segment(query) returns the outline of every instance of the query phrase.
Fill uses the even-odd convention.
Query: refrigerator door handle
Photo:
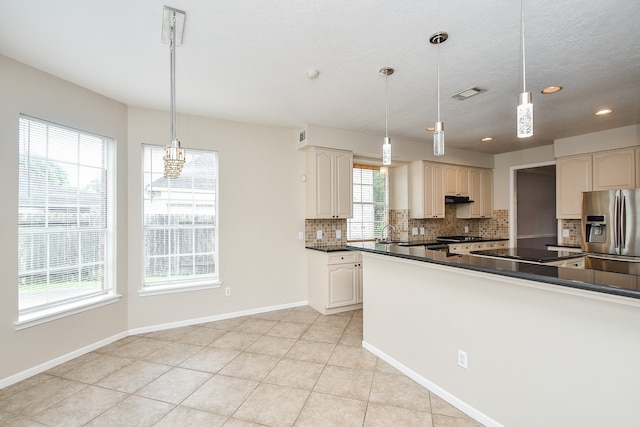
[[[626,239],[626,196],[622,196],[621,199],[620,225],[619,232],[620,230],[620,246],[621,252],[625,248],[626,244],[625,237]]]
[[[620,196],[616,193],[614,205],[614,222],[613,226],[614,244],[614,248],[619,249],[620,248],[619,235],[620,235],[619,231],[620,225]]]

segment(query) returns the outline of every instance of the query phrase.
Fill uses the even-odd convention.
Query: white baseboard
[[[56,366],[83,355],[123,338],[128,336],[180,327],[193,325],[257,314],[308,305],[308,301],[300,301],[293,303],[264,307],[198,318],[175,322],[149,326],[127,330],[112,336],[66,354],[28,369],[0,380],[0,389],[4,388],[35,375],[46,371]]]
[[[307,305],[308,301],[302,301],[298,302],[246,310],[209,316],[181,321],[143,327],[128,330],[128,335],[134,335],[187,326],[234,318],[262,313]]]
[[[71,352],[28,369],[8,377],[0,379],[0,389],[1,389],[40,373],[44,372],[56,366],[83,355],[123,338],[127,337],[129,335],[127,331],[125,331]]]
[[[367,342],[363,341],[361,346],[395,368],[425,388],[482,424],[488,427],[502,427],[504,426],[458,398],[417,373]]]

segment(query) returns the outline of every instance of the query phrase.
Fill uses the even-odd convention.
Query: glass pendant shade
[[[165,147],[165,156],[163,157],[164,163],[164,175],[166,178],[173,179],[178,178],[182,170],[183,166],[185,162],[185,153],[184,149],[180,148],[180,144],[178,140],[173,140],[170,146]]]
[[[525,138],[533,136],[533,105],[531,101],[531,92],[524,92],[519,95],[519,103],[517,107],[517,138]]]
[[[434,156],[443,156],[445,148],[444,139],[445,135],[444,134],[444,126],[443,122],[436,122],[434,130],[434,147],[433,145],[434,152]]]
[[[392,156],[391,153],[391,147],[390,140],[389,136],[384,138],[383,149],[383,153],[382,157],[383,165],[387,166],[392,164],[391,163]]]

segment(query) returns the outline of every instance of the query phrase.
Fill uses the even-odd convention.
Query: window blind
[[[361,166],[354,165],[353,170],[353,217],[347,220],[347,240],[354,241],[371,240],[382,237],[382,229],[387,222],[388,192],[388,182],[386,177],[380,174],[379,167],[375,169],[367,166]]]
[[[218,175],[217,152],[191,149],[186,150],[186,161],[180,176],[175,179],[168,179],[163,176],[164,166],[163,162],[164,148],[160,146],[144,145],[143,150],[143,172],[144,178],[143,203],[144,255],[144,285],[146,289],[164,286],[191,286],[195,284],[218,280],[217,221],[217,199]]]
[[[50,308],[112,292],[108,252],[111,248],[111,221],[112,201],[109,160],[112,141],[107,138],[22,115],[19,120],[18,285],[19,312],[23,314]]]

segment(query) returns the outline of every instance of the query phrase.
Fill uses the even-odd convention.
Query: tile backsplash
[[[564,220],[559,220],[561,224],[560,230],[568,230],[569,234],[569,237],[561,237],[561,244],[568,246],[581,246],[582,242],[581,229],[581,219],[562,219]]]
[[[388,229],[390,239],[398,241],[435,241],[437,236],[448,235],[476,235],[489,239],[493,238],[500,239],[509,237],[508,210],[494,210],[494,217],[483,219],[456,219],[455,205],[445,205],[445,218],[437,219],[409,219],[409,210],[389,210],[389,223],[395,227],[395,231]],[[324,246],[343,245],[347,244],[347,219],[305,219],[305,246],[320,245]],[[317,238],[318,229],[322,231],[322,239]],[[417,235],[412,234],[413,227],[419,231]],[[340,238],[336,237],[336,230],[340,230]],[[469,228],[465,234],[465,226]],[[424,229],[424,234],[419,233]]]

